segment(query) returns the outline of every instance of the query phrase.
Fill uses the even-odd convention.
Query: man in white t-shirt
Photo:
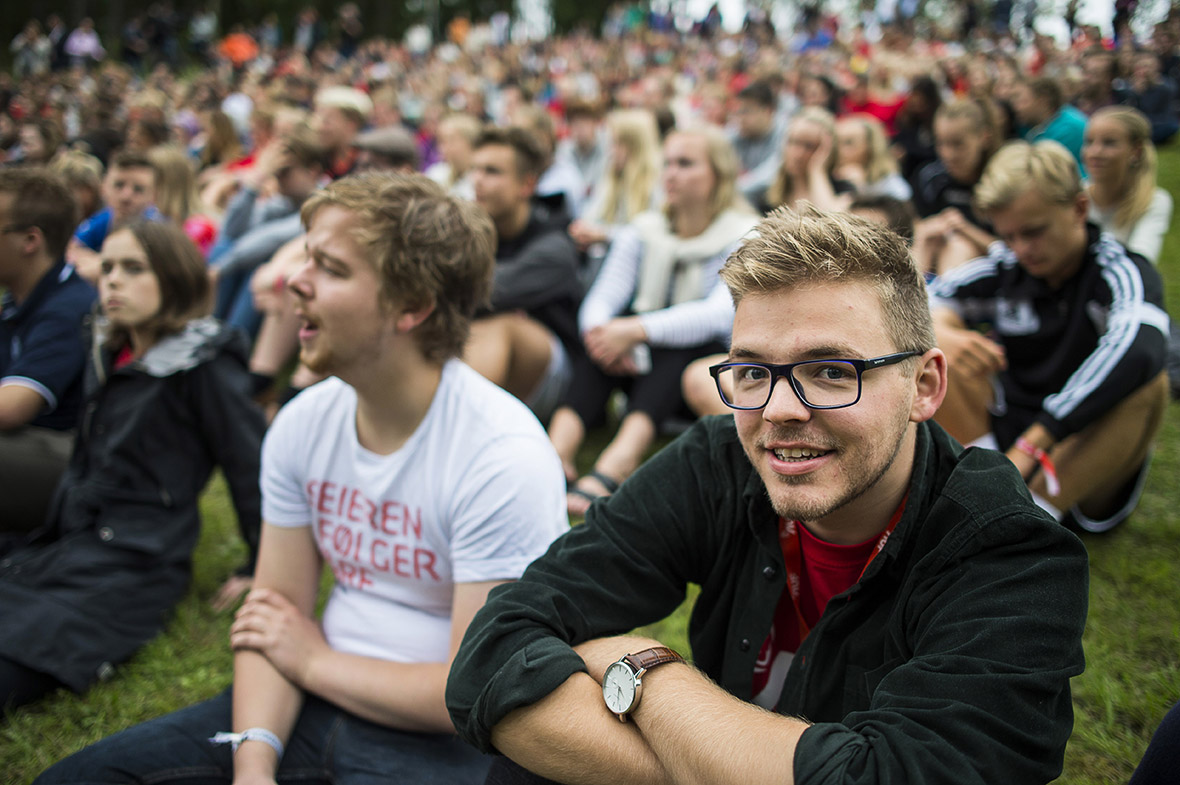
[[[420,176],[368,174],[338,181],[305,203],[308,259],[288,283],[299,301],[301,360],[312,370],[333,377],[309,389],[281,411],[265,441],[261,482],[264,524],[255,584],[230,631],[236,673],[233,692],[123,732],[73,756],[42,776],[46,782],[145,780],[163,783],[201,770],[214,780],[267,783],[310,775],[314,782],[482,783],[488,759],[456,739],[442,698],[448,670],[468,623],[493,587],[516,578],[566,526],[561,466],[540,425],[524,405],[455,358],[465,342],[471,315],[489,293],[495,233],[487,216]],[[320,625],[312,621],[322,564],[336,576]]]

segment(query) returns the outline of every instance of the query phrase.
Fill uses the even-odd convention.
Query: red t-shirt
[[[779,520],[780,543],[787,566],[788,584],[781,595],[769,635],[763,643],[754,668],[752,700],[765,708],[773,709],[778,700],[790,665],[794,655],[810,630],[819,620],[829,600],[855,584],[899,520],[906,504],[903,500],[883,533],[854,545],[838,545],[821,540],[796,521]],[[798,542],[798,612],[793,595],[791,583],[794,576],[791,566],[795,558],[790,552],[793,540]]]

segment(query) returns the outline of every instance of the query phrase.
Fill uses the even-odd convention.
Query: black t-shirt
[[[972,206],[973,185],[965,184],[953,178],[946,169],[945,165],[939,160],[929,164],[919,171],[913,183],[914,201],[915,208],[921,218],[926,218],[950,207],[956,208],[972,223],[990,233],[994,231],[989,222],[977,215]]]
[[[570,352],[581,346],[576,323],[577,312],[583,292],[578,273],[578,253],[567,232],[568,218],[564,212],[554,211],[543,203],[534,202],[526,228],[516,237],[498,240],[490,313],[521,309],[553,331]]]

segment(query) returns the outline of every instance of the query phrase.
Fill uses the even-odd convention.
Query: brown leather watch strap
[[[637,673],[645,671],[662,664],[678,661],[683,661],[683,657],[673,650],[664,646],[659,646],[626,655],[624,659],[634,668]]]

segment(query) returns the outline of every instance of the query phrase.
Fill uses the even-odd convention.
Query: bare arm
[[[641,735],[635,723],[622,723],[605,708],[600,685],[584,673],[577,673],[540,702],[513,711],[493,728],[491,739],[497,749],[532,772],[569,785],[656,785],[673,782]]]
[[[974,250],[973,256],[986,255],[988,247],[998,239],[970,221],[958,210],[954,208],[948,208],[942,212],[945,217],[947,229],[954,232],[968,242]]]
[[[80,276],[92,284],[96,285],[100,274],[101,256],[98,252],[92,250],[75,238],[71,238],[68,245],[66,255],[67,259],[75,268]]]
[[[34,389],[18,384],[7,384],[0,387],[0,431],[12,430],[20,427],[35,419],[45,406],[46,400]]]
[[[1006,358],[1003,347],[996,342],[968,328],[957,314],[945,308],[934,308],[932,314],[938,346],[943,350],[947,357],[948,367],[972,376],[987,376],[1006,367]]]
[[[282,593],[264,587],[252,592],[231,629],[231,641],[235,649],[256,651],[293,686],[311,693],[351,713],[380,724],[408,730],[437,733],[454,732],[443,698],[449,666],[471,619],[485,601],[487,593],[501,581],[455,584],[450,649],[446,663],[401,663],[336,651],[329,646],[315,621]]]
[[[659,644],[653,640],[631,637],[595,639],[574,648],[586,661],[590,674],[576,674],[539,703],[512,712],[493,729],[492,738],[497,748],[533,772],[566,783],[742,783],[759,782],[792,783],[795,746],[808,723],[766,711],[732,696],[689,665],[663,665],[644,675],[642,700],[628,723],[621,723],[604,706],[600,684],[605,667],[625,655]]]
[[[660,666],[645,677],[643,699],[633,715],[644,739],[669,772],[673,781],[685,785],[719,785],[757,783],[793,784],[796,745],[808,724],[796,718],[775,714],[740,700],[723,690],[698,671],[685,665]]]
[[[233,700],[233,724],[235,732],[254,727],[267,728],[286,743],[302,704],[302,694],[299,688],[285,677],[259,650],[235,645]],[[309,527],[287,529],[264,523],[256,574],[256,591],[268,590],[281,594],[305,617],[311,619],[318,589],[321,560]],[[272,778],[278,763],[276,753],[264,742],[246,741],[235,755],[235,782]]]
[[[1039,464],[1035,457],[1028,454],[1014,444],[1006,451],[1006,455],[1018,469],[1027,482],[1038,468]],[[1021,438],[1034,447],[1047,451],[1055,444],[1056,440],[1050,432],[1041,423],[1034,423],[1021,434]]]
[[[647,785],[674,782],[633,723],[621,723],[604,705],[601,686],[602,675],[611,654],[620,647],[638,651],[656,644],[637,638],[613,638],[587,642],[574,649],[586,660],[591,674],[577,673],[539,702],[514,710],[492,728],[491,739],[497,749],[534,773],[571,785],[591,785],[598,783]],[[602,661],[596,671],[594,661]]]
[[[444,697],[445,686],[451,663],[472,617],[483,605],[489,591],[504,581],[455,584],[452,611],[452,626],[449,656],[445,663],[399,663],[341,653],[328,649],[322,658],[316,658],[308,663],[303,682],[305,689],[357,715],[381,724],[411,730],[438,733],[453,733],[454,729],[445,706]]]

